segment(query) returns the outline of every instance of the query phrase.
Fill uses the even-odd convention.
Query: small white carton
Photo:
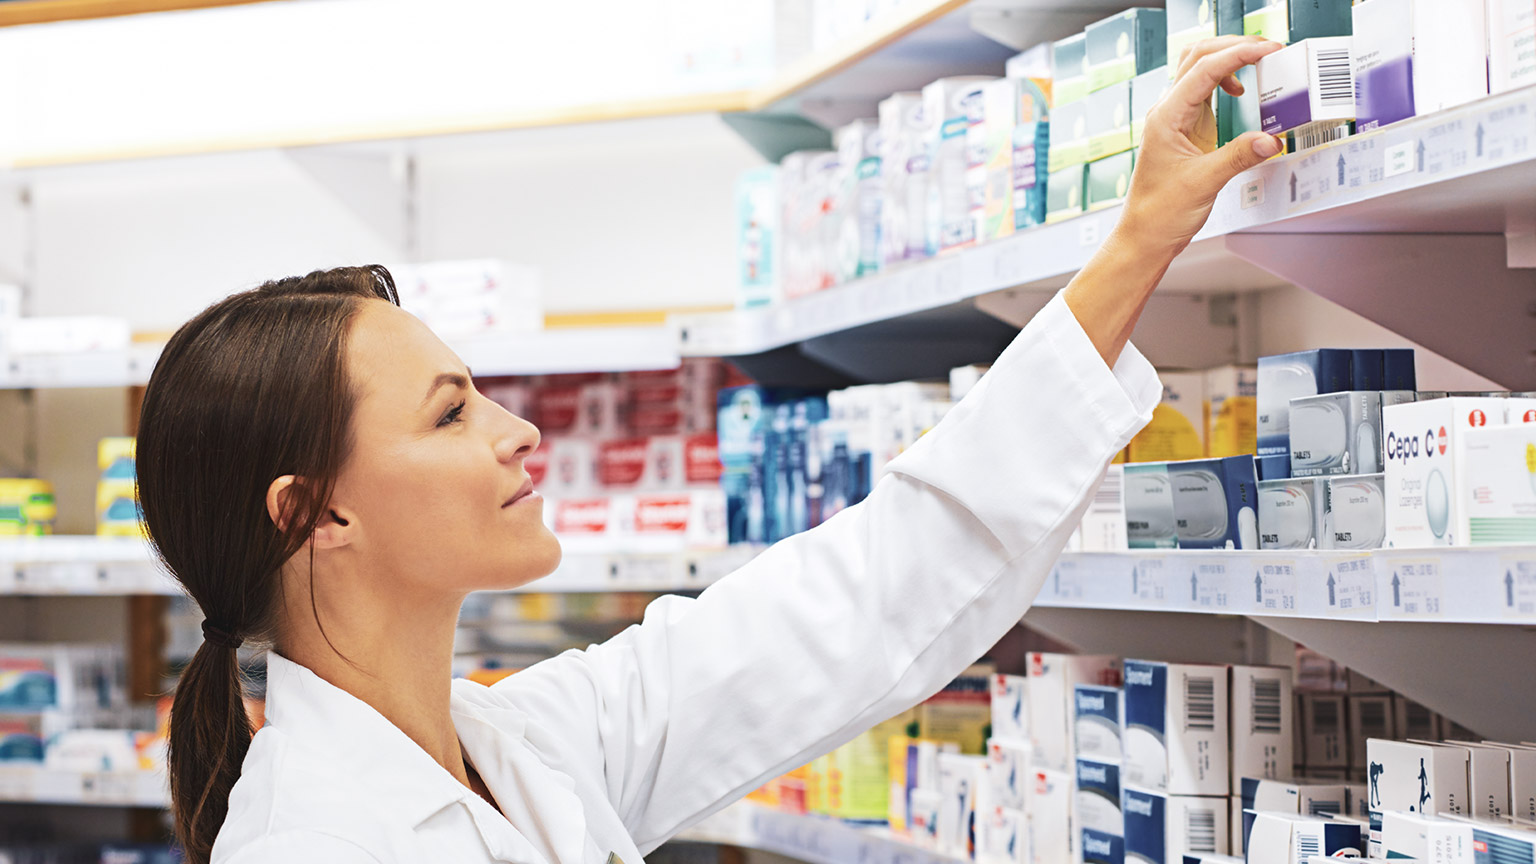
[[[1491,93],[1500,93],[1536,83],[1536,4],[1527,0],[1487,0],[1489,48],[1489,88]]]
[[[1077,846],[1072,821],[1074,779],[1072,774],[1051,769],[1037,769],[1033,774],[1034,782],[1030,797],[1031,807],[1028,817],[1033,864],[1057,864],[1074,860],[1073,855]]]
[[[1030,861],[1027,818],[1024,811],[992,806],[986,813],[979,814],[976,829],[976,841],[975,864],[1026,864]]]
[[[1240,791],[1233,803],[1232,848],[1235,853],[1242,853],[1246,847],[1247,834],[1243,815],[1244,811],[1271,812],[1310,816],[1344,813],[1347,806],[1347,790],[1344,784],[1242,778]]]
[[[1368,761],[1368,804],[1371,814],[1371,853],[1378,858],[1385,853],[1381,850],[1380,818],[1385,811],[1397,811],[1421,814],[1447,814],[1460,816],[1468,814],[1468,754],[1464,748],[1435,746],[1411,742],[1372,739],[1367,743]]]
[[[1232,666],[1230,676],[1231,756],[1230,760],[1231,794],[1241,794],[1243,778],[1278,779],[1289,776],[1294,763],[1294,701],[1290,669],[1279,667]]]
[[[977,810],[977,800],[985,783],[986,757],[946,753],[941,753],[938,758],[940,803],[938,811],[937,834],[937,848],[941,853],[965,857],[971,854],[970,832]]]
[[[1025,676],[998,674],[993,676],[991,697],[992,737],[996,739],[1028,743],[1030,739],[1027,704],[1029,679]]]
[[[1413,813],[1386,811],[1381,816],[1382,849],[1387,859],[1417,859],[1430,864],[1473,864],[1472,824]]]
[[[1073,688],[1079,683],[1118,686],[1121,681],[1121,659],[1106,655],[1071,655],[1034,652],[1028,656],[1029,697],[1028,701],[1029,727],[1036,765],[1065,773],[1069,772],[1074,753],[1072,697]]]
[[[1300,864],[1311,856],[1345,857],[1352,849],[1358,857],[1361,826],[1345,822],[1273,812],[1255,813],[1247,845],[1247,864]]]
[[[1421,116],[1455,107],[1488,95],[1488,33],[1486,22],[1485,0],[1418,0],[1413,8],[1413,93],[1416,112]]]
[[[1514,425],[1468,429],[1465,434],[1462,469],[1457,479],[1456,499],[1464,514],[1466,542],[1472,545],[1507,545],[1536,543],[1536,423],[1522,423]]]
[[[1346,697],[1342,694],[1309,692],[1300,694],[1299,699],[1303,743],[1302,764],[1309,768],[1344,768],[1348,766],[1348,745],[1346,719]]]
[[[1229,795],[1228,679],[1225,667],[1141,661],[1125,662],[1124,731],[1125,772],[1128,783],[1144,789],[1178,795]]]
[[[1506,414],[1506,400],[1492,397],[1452,397],[1387,406],[1383,410],[1386,511],[1386,545],[1397,548],[1468,545],[1467,515],[1457,493],[1466,431],[1480,427],[1501,424]]]
[[[986,773],[986,805],[1026,811],[1032,770],[1031,763],[1031,748],[1028,743],[994,738],[988,742]]]
[[[1468,746],[1504,750],[1509,758],[1509,779],[1511,803],[1509,814],[1514,818],[1530,822],[1536,822],[1536,747],[1489,742],[1474,743]]]

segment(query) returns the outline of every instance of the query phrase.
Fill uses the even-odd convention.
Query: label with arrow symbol
[[[1536,557],[1528,554],[1522,557],[1508,556],[1502,561],[1504,573],[1502,584],[1505,616],[1510,617],[1536,619]]]
[[[1298,609],[1297,594],[1297,567],[1293,561],[1282,560],[1262,564],[1254,580],[1257,590],[1257,601],[1260,613],[1292,613]]]
[[[1167,587],[1167,575],[1164,558],[1150,558],[1140,562],[1139,575],[1135,585],[1135,592],[1139,601],[1146,604],[1160,605],[1166,603],[1169,598]]]
[[[1392,611],[1405,617],[1439,617],[1443,612],[1443,594],[1441,566],[1438,559],[1396,561],[1390,583],[1393,607]]]
[[[1326,584],[1330,610],[1338,613],[1369,611],[1374,607],[1375,577],[1372,558],[1368,556],[1333,561],[1329,568]]]
[[[1228,564],[1224,558],[1215,560],[1203,561],[1193,568],[1190,575],[1191,599],[1197,609],[1217,611],[1225,610],[1229,607]]]

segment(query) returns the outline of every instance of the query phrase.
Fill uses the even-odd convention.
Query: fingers
[[[1248,37],[1224,37],[1225,39],[1210,40],[1208,49],[1197,57],[1198,49],[1208,44],[1203,42],[1190,56],[1194,60],[1188,64],[1188,70],[1175,83],[1170,93],[1172,103],[1197,108],[1207,103],[1213,91],[1242,67],[1251,64],[1283,47],[1280,43]]]
[[[1235,98],[1243,95],[1245,88],[1235,76],[1228,76],[1222,80],[1220,85],[1223,90]]]
[[[1229,35],[1200,40],[1186,46],[1182,49],[1176,70],[1175,79],[1182,79],[1196,62],[1206,56],[1236,45],[1263,41],[1259,36]]]
[[[1261,132],[1248,132],[1201,158],[1206,164],[1210,188],[1218,190],[1236,175],[1260,164],[1283,150],[1283,143],[1274,136]]]

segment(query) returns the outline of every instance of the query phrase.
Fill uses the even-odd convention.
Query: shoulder
[[[214,864],[312,864],[382,864],[382,860],[355,842],[336,835],[310,829],[292,829],[265,834],[241,845],[236,851],[227,856],[216,853],[213,857]]]

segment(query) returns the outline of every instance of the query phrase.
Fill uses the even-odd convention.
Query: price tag
[[[1339,178],[1341,186],[1347,189],[1359,189],[1379,181],[1383,178],[1383,170],[1382,157],[1379,140],[1373,136],[1346,139],[1342,147],[1342,154],[1338,157],[1340,161]]]
[[[1536,615],[1536,554],[1526,557],[1507,557],[1502,560],[1501,592],[1503,601],[1502,607],[1505,617],[1531,618]]]
[[[1414,172],[1417,168],[1415,152],[1418,140],[1412,139],[1387,147],[1385,151],[1383,169],[1384,176],[1388,178]]]
[[[131,775],[123,773],[97,772],[89,772],[81,775],[80,800],[87,803],[123,804],[133,802],[133,784]]]
[[[1461,171],[1467,167],[1472,149],[1472,130],[1464,119],[1456,117],[1433,126],[1420,138],[1418,168],[1424,174],[1432,176]]]
[[[1056,600],[1069,602],[1082,600],[1083,595],[1080,562],[1073,560],[1063,560],[1058,562],[1051,574],[1049,585],[1051,596]]]
[[[1395,614],[1412,617],[1437,617],[1442,614],[1442,576],[1438,558],[1394,562],[1389,573],[1383,574],[1388,580],[1382,590],[1384,601],[1390,601],[1390,611]]]
[[[1525,158],[1532,152],[1533,116],[1526,101],[1521,101],[1491,110],[1478,120],[1473,130],[1473,157],[1477,159],[1498,163]]]
[[[1255,570],[1254,585],[1256,606],[1261,613],[1280,614],[1288,614],[1297,611],[1297,578],[1296,567],[1293,561],[1281,560],[1262,564]]]
[[[1375,576],[1371,558],[1367,555],[1334,561],[1330,566],[1326,583],[1328,611],[1348,612],[1372,608],[1374,604]]]
[[[1245,210],[1261,205],[1264,201],[1265,195],[1265,182],[1263,176],[1258,176],[1243,184],[1240,189],[1240,209]]]
[[[672,587],[672,560],[670,556],[660,555],[631,555],[626,558],[622,567],[621,580],[629,585],[645,589],[663,590]]]
[[[1297,161],[1287,179],[1290,209],[1297,209],[1314,204],[1329,194],[1336,185],[1329,158],[1337,155],[1332,148],[1323,148],[1322,152],[1313,152]]]
[[[11,801],[31,801],[36,799],[36,770],[31,766],[18,766],[0,767],[0,800]]]
[[[1133,592],[1137,600],[1144,605],[1162,605],[1168,601],[1167,569],[1163,558],[1149,558],[1138,562],[1133,573]]]
[[[1214,561],[1206,563],[1201,563],[1192,568],[1190,579],[1191,587],[1191,600],[1194,606],[1200,610],[1218,612],[1228,610],[1230,603],[1230,597],[1228,567],[1226,561]]]

